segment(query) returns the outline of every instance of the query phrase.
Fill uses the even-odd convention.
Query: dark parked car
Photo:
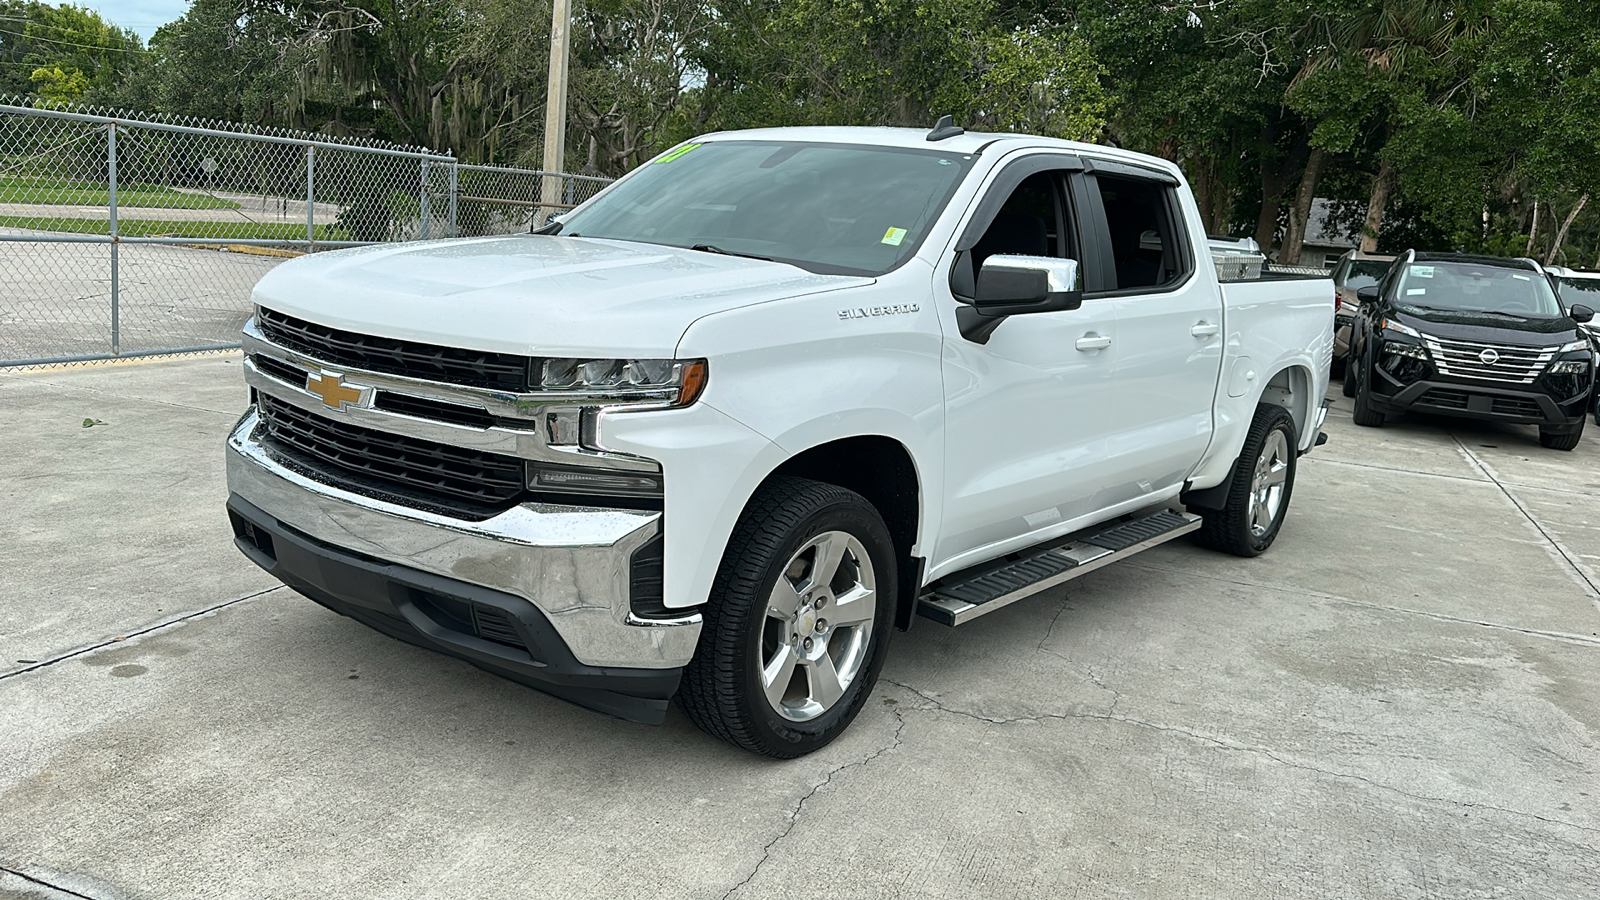
[[[1361,307],[1354,324],[1343,392],[1355,398],[1354,420],[1359,426],[1382,426],[1386,413],[1408,410],[1538,426],[1541,445],[1569,451],[1578,445],[1595,393],[1596,366],[1600,359],[1594,340],[1580,325],[1593,319],[1593,309],[1577,303],[1565,309],[1545,273],[1533,260],[1409,252],[1388,271],[1379,285],[1361,289]]]

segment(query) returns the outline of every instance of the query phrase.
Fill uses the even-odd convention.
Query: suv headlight
[[[1548,373],[1554,375],[1562,375],[1567,374],[1582,375],[1588,371],[1589,365],[1588,360],[1559,360],[1551,363]]]
[[[1386,318],[1382,320],[1381,328],[1385,331],[1418,339],[1422,337],[1419,331],[1411,327],[1397,321]]]
[[[1589,340],[1580,339],[1566,344],[1559,348],[1557,352],[1562,353],[1582,351],[1591,349]]]

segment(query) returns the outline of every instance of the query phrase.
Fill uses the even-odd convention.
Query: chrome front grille
[[[1546,369],[1558,351],[1559,347],[1522,347],[1441,339],[1430,335],[1423,335],[1423,340],[1438,371],[1442,375],[1521,385],[1532,384]]]
[[[330,482],[373,496],[412,506],[420,506],[467,519],[484,519],[517,504],[524,493],[524,465],[521,459],[365,428],[321,416],[264,394],[257,398],[265,431],[263,443],[274,452],[288,457]]]

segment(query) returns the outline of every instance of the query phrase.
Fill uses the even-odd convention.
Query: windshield
[[[1561,316],[1562,311],[1548,280],[1531,271],[1477,263],[1437,261],[1407,264],[1395,292],[1396,303],[1402,307],[1458,312],[1504,314],[1527,318]]]
[[[1567,305],[1580,304],[1587,305],[1593,308],[1600,307],[1600,278],[1560,278],[1560,297]]]
[[[1374,286],[1378,284],[1390,267],[1392,261],[1366,260],[1353,260],[1348,263],[1349,268],[1344,277],[1343,286],[1352,290],[1358,290],[1364,287]]]
[[[564,218],[561,234],[659,244],[767,258],[826,274],[882,275],[912,256],[970,166],[971,156],[937,151],[793,142],[714,141],[685,145],[647,165],[587,207]]]

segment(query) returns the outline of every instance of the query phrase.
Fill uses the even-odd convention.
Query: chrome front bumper
[[[278,461],[257,438],[258,417],[253,406],[234,428],[227,441],[227,476],[230,492],[304,535],[345,551],[523,598],[544,614],[579,663],[596,667],[659,669],[682,668],[694,653],[702,623],[698,612],[670,620],[635,618],[628,603],[632,553],[661,532],[661,512],[525,503],[481,522],[462,521],[377,500],[318,481]]]

